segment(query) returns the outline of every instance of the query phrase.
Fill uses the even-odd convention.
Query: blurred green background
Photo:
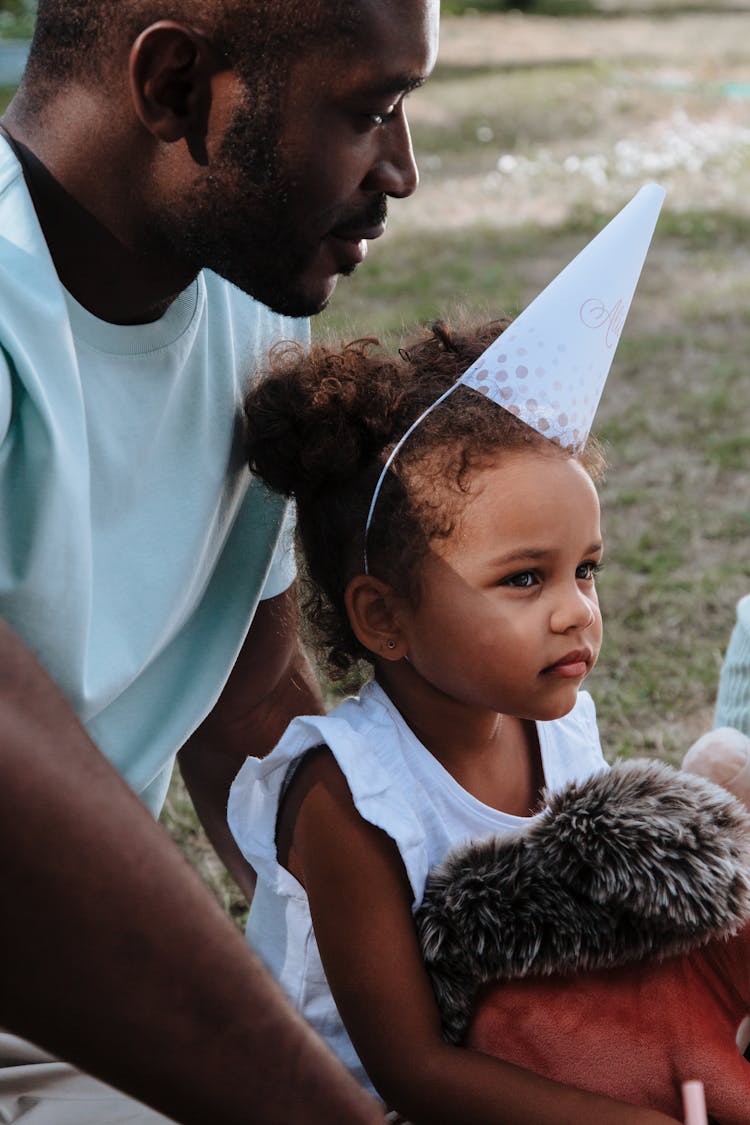
[[[607,560],[599,585],[605,620],[605,642],[599,666],[590,678],[608,756],[650,755],[677,762],[693,738],[710,725],[720,664],[733,622],[735,602],[750,589],[750,377],[750,86],[746,47],[750,2],[678,3],[673,0],[533,0],[513,5],[477,0],[473,4],[445,3],[439,66],[429,84],[409,97],[409,110],[423,183],[414,198],[392,204],[389,230],[353,278],[341,281],[330,307],[315,323],[315,331],[352,337],[375,334],[395,343],[412,324],[463,309],[493,314],[518,312],[647,180],[657,180],[667,189],[667,200],[599,413],[596,430],[606,443],[611,468],[601,491]],[[165,812],[166,825],[225,906],[239,919],[245,908],[209,850],[177,776]],[[22,0],[0,1],[0,31],[28,35],[34,8]]]

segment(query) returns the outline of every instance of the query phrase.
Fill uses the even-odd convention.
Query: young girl
[[[424,418],[400,447],[367,516],[385,461],[400,438],[488,347],[500,326],[455,332],[442,325],[393,358],[365,340],[338,351],[316,347],[308,357],[295,350],[277,357],[273,372],[252,392],[247,409],[251,466],[272,488],[297,500],[299,546],[311,589],[307,610],[332,676],[347,676],[360,660],[369,663],[373,674],[358,698],[343,702],[330,716],[297,718],[268,759],[247,761],[232,789],[229,819],[240,847],[259,875],[246,933],[295,1004],[350,1069],[389,1106],[413,1122],[655,1125],[669,1118],[553,1083],[490,1057],[446,1044],[412,923],[430,869],[458,844],[515,829],[540,812],[544,787],[553,790],[604,768],[592,701],[580,688],[599,654],[602,630],[595,581],[603,552],[595,481],[603,458],[592,441],[575,454],[461,385]]]

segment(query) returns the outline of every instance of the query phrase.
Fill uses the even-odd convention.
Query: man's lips
[[[368,247],[368,242],[381,237],[385,229],[385,222],[372,225],[359,227],[344,227],[336,228],[329,232],[325,239],[340,270],[348,272],[362,262],[366,258]]]
[[[384,221],[367,226],[355,227],[356,226],[335,228],[330,232],[329,236],[343,241],[357,243],[364,241],[371,241],[380,238],[385,230],[386,225]]]
[[[367,256],[368,242],[381,237],[385,230],[385,221],[370,226],[337,228],[331,231],[328,237],[352,264],[359,264]]]
[[[349,272],[365,259],[368,248],[368,243],[381,237],[386,229],[387,219],[387,198],[383,193],[370,199],[367,204],[357,211],[341,216],[339,222],[331,228],[323,240],[334,259],[338,263],[340,272]]]
[[[543,674],[555,675],[565,678],[578,678],[586,675],[591,667],[593,655],[590,649],[581,649],[569,652],[559,660],[543,669]]]

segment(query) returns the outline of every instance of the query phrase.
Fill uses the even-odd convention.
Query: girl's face
[[[551,453],[521,451],[502,455],[494,466],[476,471],[454,532],[447,540],[436,540],[423,568],[420,607],[399,606],[398,616],[412,670],[435,694],[436,705],[441,695],[473,707],[535,720],[550,720],[566,714],[574,706],[578,689],[597,659],[602,639],[602,625],[594,579],[602,554],[599,501],[591,478],[576,461]]]

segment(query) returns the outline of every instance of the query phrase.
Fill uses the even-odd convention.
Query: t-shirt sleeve
[[[9,368],[4,354],[0,350],[0,445],[4,441],[9,429],[12,405],[12,387]]]
[[[296,567],[294,546],[295,512],[293,504],[289,504],[286,509],[274,554],[267,574],[260,600],[267,600],[274,597],[288,589],[296,577],[297,572]]]
[[[580,690],[574,709],[559,719],[537,725],[544,739],[543,758],[547,788],[552,792],[557,792],[573,781],[581,782],[598,772],[608,768],[602,749],[597,722],[594,702],[588,692]]]
[[[745,595],[738,604],[736,621],[721,671],[719,684],[714,727],[731,727],[750,735],[750,595]]]
[[[595,703],[589,692],[581,691],[579,695],[579,704],[582,723],[588,737],[588,743],[590,750],[590,765],[592,770],[606,767],[607,763],[602,747],[596,713]]]

